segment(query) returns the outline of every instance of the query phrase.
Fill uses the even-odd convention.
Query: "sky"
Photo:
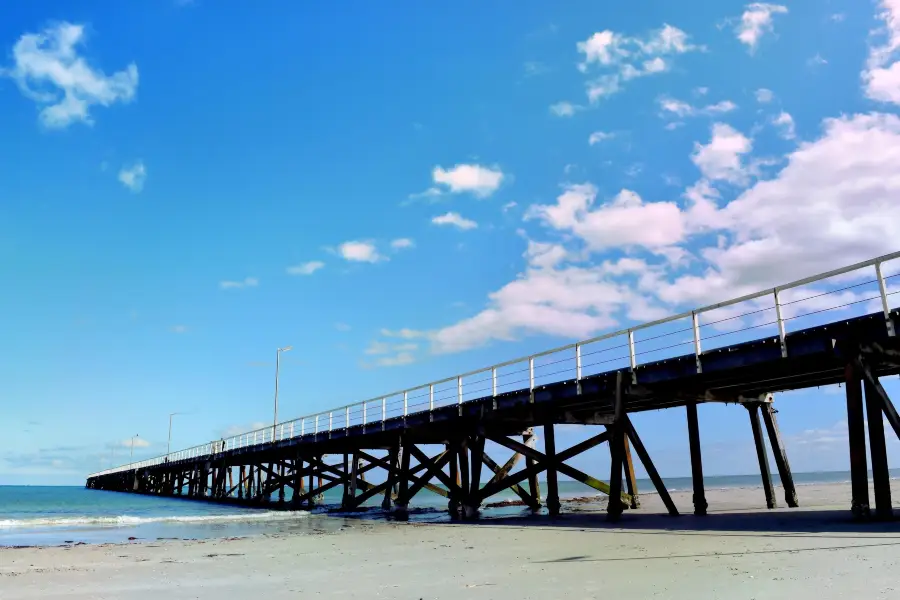
[[[271,423],[276,348],[291,345],[280,364],[279,416],[288,419],[359,401],[759,290],[900,250],[900,0],[805,0],[777,4],[692,0],[690,12],[678,3],[650,1],[643,10],[583,0],[382,4],[356,1],[325,5],[280,1],[227,6],[205,0],[47,2],[15,3],[0,22],[0,401],[0,484],[80,484],[88,473],[128,459],[164,454],[171,412],[173,450]],[[780,423],[795,471],[846,469],[848,461],[843,390],[826,388],[777,395]],[[789,292],[789,330],[881,308],[871,297],[871,270]],[[699,408],[707,474],[756,473],[748,415],[738,406],[704,405]],[[635,423],[663,475],[690,474],[683,409],[635,415]],[[713,345],[772,333],[772,328],[734,332],[764,322],[748,315],[708,329]],[[900,291],[900,260],[885,265],[889,293]],[[558,434],[560,448],[588,435],[583,428],[567,427]],[[900,443],[889,434],[891,460],[900,467]],[[761,301],[722,314],[725,319],[762,307]],[[900,399],[894,377],[884,385]]]

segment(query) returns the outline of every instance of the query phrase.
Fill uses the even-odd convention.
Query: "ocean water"
[[[0,486],[0,546],[23,546],[118,542],[126,541],[130,538],[141,539],[237,537],[272,532],[306,533],[338,530],[361,518],[387,519],[380,510],[381,496],[371,499],[359,512],[345,517],[332,511],[340,504],[341,488],[329,490],[324,496],[324,505],[312,511],[286,511],[228,506],[175,498],[164,498],[84,489],[77,487]],[[449,521],[446,511],[446,499],[422,489],[410,509],[410,521]],[[491,498],[482,513],[485,518],[511,516],[528,512],[514,503],[519,498],[509,491]],[[706,489],[761,486],[759,475],[705,477]],[[797,485],[848,482],[849,472],[794,473]],[[577,482],[559,481],[561,500],[596,496],[600,502],[603,496]],[[673,492],[693,489],[690,476],[665,478],[668,489]],[[642,495],[653,491],[650,480],[638,479],[638,488]],[[900,477],[900,470],[893,470],[891,476]]]

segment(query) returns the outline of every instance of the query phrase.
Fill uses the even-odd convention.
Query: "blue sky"
[[[360,1],[322,8],[286,1],[224,8],[206,0],[154,2],[17,3],[0,23],[0,273],[3,334],[0,338],[0,483],[79,483],[139,433],[138,457],[164,453],[169,412],[177,411],[173,447],[192,445],[270,420],[275,348],[294,345],[281,364],[281,416],[293,417],[361,400],[898,250],[900,204],[900,68],[892,69],[900,38],[900,3],[839,0],[768,4],[698,0],[685,7],[656,1],[639,12],[588,1],[381,5]],[[822,390],[783,395],[780,416],[796,471],[847,466],[841,393]],[[717,451],[744,448],[751,438],[745,413],[734,407],[703,406],[708,472],[754,472],[753,455]],[[689,473],[683,410],[638,416],[638,426],[664,474]],[[798,304],[812,311],[864,298],[862,288]],[[567,429],[562,444],[583,434]]]

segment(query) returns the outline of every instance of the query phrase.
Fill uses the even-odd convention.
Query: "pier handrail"
[[[491,382],[491,395],[498,395],[498,370],[513,365],[527,363],[528,381],[531,392],[535,387],[535,360],[550,355],[574,350],[574,356],[566,360],[575,360],[574,379],[581,380],[583,375],[582,348],[587,345],[623,336],[623,348],[628,347],[627,361],[632,372],[639,364],[635,347],[634,332],[690,318],[692,339],[684,344],[693,343],[698,372],[702,372],[702,346],[700,314],[749,301],[772,296],[773,306],[764,310],[775,310],[776,320],[766,325],[777,324],[782,356],[787,356],[785,322],[791,319],[782,316],[782,307],[791,303],[781,303],[780,292],[874,266],[875,279],[866,283],[876,283],[879,289],[879,296],[863,300],[880,300],[889,336],[897,335],[890,317],[889,296],[882,271],[881,264],[900,258],[900,251],[804,278],[778,286],[594,337],[409,388],[377,396],[363,401],[345,405],[177,451],[90,474],[89,478],[209,455],[236,449],[303,437],[356,426],[373,426],[383,422],[388,418],[403,417],[433,410],[448,404],[435,405],[435,387],[456,381],[454,393],[439,399],[455,398],[457,405],[465,403],[464,380],[474,375],[490,373],[490,377],[475,383]],[[413,398],[428,398],[428,407],[421,410],[409,411],[410,392],[422,391],[422,395]],[[396,398],[391,404],[399,403],[402,396],[402,410],[387,417],[387,398]],[[372,419],[368,413],[370,406],[379,411]],[[760,311],[753,311],[730,318],[739,318]],[[354,422],[350,415],[358,415],[361,422]],[[436,390],[444,393],[451,390]]]

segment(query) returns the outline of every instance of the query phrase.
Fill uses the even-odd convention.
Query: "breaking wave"
[[[0,530],[31,528],[73,527],[95,526],[108,527],[136,526],[153,523],[189,523],[196,524],[209,523],[248,522],[290,520],[309,515],[308,511],[265,511],[237,514],[215,515],[138,517],[126,515],[116,516],[62,517],[50,517],[0,520]]]

